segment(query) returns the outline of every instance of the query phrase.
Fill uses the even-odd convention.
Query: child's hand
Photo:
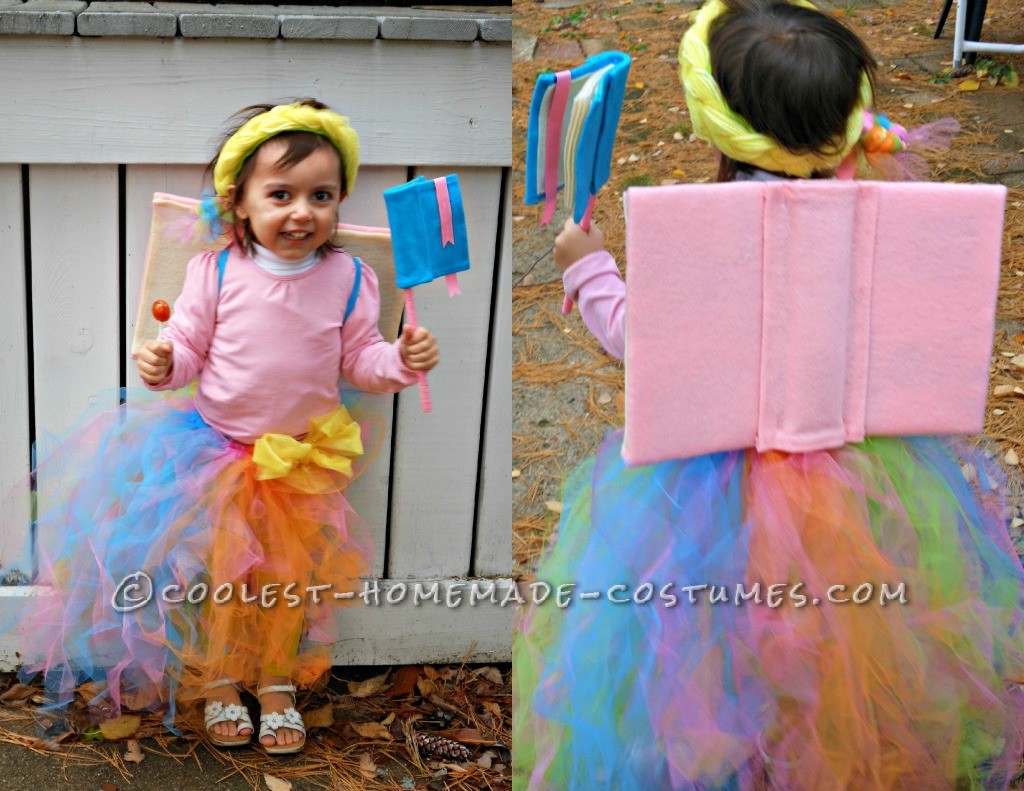
[[[587,255],[604,249],[604,239],[603,234],[598,226],[592,223],[589,232],[585,231],[570,218],[566,220],[564,228],[556,237],[554,249],[554,262],[559,271],[563,272],[576,262]]]
[[[435,338],[429,330],[422,326],[414,328],[406,324],[403,328],[400,346],[400,352],[405,365],[414,370],[427,372],[434,368],[439,362],[439,349]]]
[[[169,374],[173,358],[173,345],[171,341],[159,340],[152,340],[147,342],[136,358],[137,368],[143,381],[151,385],[158,385],[164,381]]]

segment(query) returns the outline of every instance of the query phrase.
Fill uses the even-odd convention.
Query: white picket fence
[[[353,485],[350,499],[369,524],[378,550],[375,574],[384,589],[437,582],[443,591],[471,579],[497,584],[497,601],[510,584],[511,462],[511,239],[508,215],[511,154],[511,49],[508,44],[363,41],[129,39],[32,36],[4,38],[0,45],[0,337],[0,489],[5,493],[28,473],[31,444],[37,431],[66,429],[104,391],[137,381],[129,353],[154,191],[198,197],[203,172],[230,114],[251,104],[312,95],[349,117],[362,138],[362,164],[357,188],[342,206],[342,222],[380,226],[388,224],[381,190],[419,175],[459,174],[467,218],[472,269],[460,277],[463,295],[450,302],[442,282],[417,289],[417,318],[439,336],[443,364],[430,375],[434,412],[422,414],[415,387],[398,396],[374,396],[389,431],[369,471]],[[488,603],[455,607],[430,603],[412,606],[411,587],[403,605],[347,608],[339,618],[343,637],[335,652],[336,662],[365,664],[446,661],[507,661],[510,657],[510,609]],[[10,522],[10,502],[0,512],[0,564],[21,548],[30,525]],[[30,588],[0,588],[0,620],[20,607]],[[0,635],[0,670],[16,666],[15,641]]]

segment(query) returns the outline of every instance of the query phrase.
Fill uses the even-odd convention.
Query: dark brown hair
[[[286,150],[271,167],[275,170],[282,170],[293,166],[303,161],[317,150],[329,150],[339,156],[341,195],[345,195],[347,191],[345,164],[339,151],[329,139],[316,133],[298,130],[283,132],[268,139],[252,150],[243,163],[235,180],[234,204],[242,199],[246,185],[255,167],[256,153],[269,140],[280,140],[286,143]],[[236,121],[222,139],[218,152],[208,165],[205,172],[207,177],[211,177],[217,163],[220,149],[246,122],[272,109],[277,105],[267,104],[256,104],[242,109],[232,116]],[[247,255],[251,255],[254,238],[248,219],[242,222],[242,234],[236,221],[232,226],[232,232],[236,243]],[[323,110],[330,110],[328,106],[312,98],[301,98],[284,103],[288,104],[297,103]],[[321,255],[340,248],[329,239],[319,249]]]
[[[867,73],[873,88],[876,64],[865,44],[852,31],[835,18],[815,10],[775,0],[723,0],[729,10],[716,19],[708,40],[713,75],[729,107],[744,118],[757,132],[771,137],[792,153],[834,154],[844,142],[849,118],[858,100],[862,73]],[[732,180],[738,170],[751,167],[723,155],[720,162],[718,181]]]

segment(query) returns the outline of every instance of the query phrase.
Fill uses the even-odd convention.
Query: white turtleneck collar
[[[312,268],[320,259],[319,251],[315,250],[299,261],[289,261],[279,257],[266,248],[253,241],[252,246],[252,260],[262,269],[272,275],[281,276],[300,274]]]

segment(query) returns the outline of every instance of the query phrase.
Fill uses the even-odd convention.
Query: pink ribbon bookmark
[[[548,117],[545,164],[545,203],[541,225],[547,224],[552,218],[556,205],[558,186],[558,167],[561,154],[561,140],[564,115],[567,104],[571,79],[569,70],[556,73],[553,93]]]
[[[585,231],[589,233],[592,215],[596,200],[596,195],[591,195],[584,215],[580,223],[580,227]],[[562,310],[563,315],[568,315],[572,312],[573,306],[573,301],[569,296],[565,296],[563,303]]]
[[[446,177],[438,177],[433,180],[437,200],[441,231],[442,248],[449,244],[455,244],[453,225],[452,210]]]
[[[456,273],[445,275],[445,281],[447,285],[449,296],[450,298],[456,295],[461,295],[461,292]]]
[[[428,413],[432,411],[432,406],[430,394],[425,372],[421,371],[417,371],[417,377],[421,400],[422,411]],[[404,289],[405,303],[406,323],[414,329],[418,326],[416,320],[414,303],[412,289]]]

